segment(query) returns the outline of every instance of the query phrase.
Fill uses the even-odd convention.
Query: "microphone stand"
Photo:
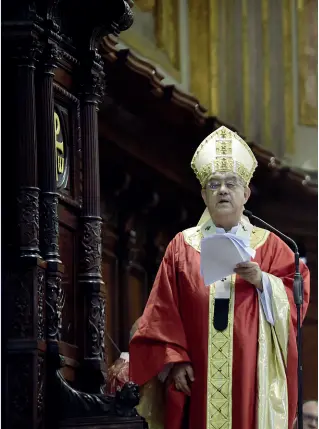
[[[300,273],[300,260],[298,247],[294,240],[284,234],[263,220],[256,216],[248,210],[244,210],[243,214],[250,219],[258,221],[269,230],[277,234],[288,244],[293,246],[295,258],[295,272],[293,284],[294,301],[295,303],[297,314],[297,341],[298,363],[298,369],[297,373],[298,381],[298,404],[297,415],[298,429],[303,429],[303,413],[302,406],[303,390],[302,377],[303,379],[302,370],[302,339],[301,316],[301,310],[303,302],[303,279]]]

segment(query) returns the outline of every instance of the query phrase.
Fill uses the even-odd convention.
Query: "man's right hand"
[[[195,378],[194,379],[194,374],[193,369],[190,363],[176,363],[173,367],[171,373],[171,378],[172,378],[175,385],[176,390],[180,391],[190,396],[191,392],[190,387],[190,382],[193,382]]]

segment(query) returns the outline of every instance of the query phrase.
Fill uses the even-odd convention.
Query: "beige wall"
[[[143,0],[139,0],[135,2],[134,11],[135,20],[134,24],[128,31],[121,33],[120,40],[120,46],[133,48],[134,52],[143,58],[150,60],[165,77],[164,84],[174,84],[188,93],[190,84],[188,45],[188,37],[187,0],[175,0],[175,6],[160,16],[158,10],[156,10],[156,0],[150,0],[148,4],[153,3],[153,7],[149,7],[150,11],[142,7]],[[172,25],[172,29],[176,33],[166,41],[168,50],[164,48],[159,48],[159,42],[156,36],[156,24],[162,28],[162,22],[170,18],[176,22]],[[179,60],[174,63],[167,53],[171,45],[175,35]],[[161,0],[164,5],[174,0]]]
[[[301,121],[299,112],[300,98],[300,66],[302,59],[298,54],[298,18],[297,7],[313,0],[224,0],[161,0],[162,5],[176,4],[167,9],[163,6],[160,17],[155,0],[137,0],[135,10],[135,23],[131,29],[121,35],[121,43],[132,48],[138,55],[151,61],[166,77],[164,83],[173,83],[198,97],[201,103],[208,108],[209,113],[234,126],[249,139],[270,150],[288,164],[311,170],[317,169],[318,143],[317,124],[305,125]],[[163,26],[170,18],[175,24],[167,28],[176,36],[167,37],[160,49],[157,33],[158,25]],[[178,61],[174,61],[171,54],[174,41],[176,41]]]

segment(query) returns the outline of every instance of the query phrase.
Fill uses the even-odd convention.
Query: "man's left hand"
[[[260,268],[258,263],[254,262],[244,262],[239,264],[238,264],[235,269],[235,273],[239,275],[241,278],[250,283],[260,290],[262,291],[263,289],[262,278],[262,272]]]

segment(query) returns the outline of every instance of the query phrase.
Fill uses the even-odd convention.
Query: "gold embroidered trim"
[[[231,293],[228,320],[228,326],[226,330],[222,332],[216,331],[213,326],[215,286],[210,286],[209,311],[208,362],[207,391],[207,429],[232,429],[232,374],[233,352],[233,327],[234,305],[234,287],[236,276],[231,277]],[[200,246],[203,236],[200,225],[183,231],[184,241],[200,253]],[[250,237],[250,246],[255,250],[263,245],[269,237],[270,232],[257,227],[253,227]],[[260,416],[258,421],[263,421],[264,417]],[[260,429],[268,429],[268,427],[263,425]],[[265,398],[262,392],[261,397]],[[264,421],[268,422],[268,418]]]
[[[252,176],[249,172],[244,165],[239,162],[236,162],[236,171],[239,177],[241,177],[244,182],[247,186],[250,181]]]
[[[214,167],[214,171],[219,172],[226,172],[233,171],[234,169],[234,161],[231,157],[225,158],[227,157],[217,157],[213,162]]]
[[[267,240],[269,236],[270,232],[267,230],[261,228],[255,227],[254,226],[250,239],[250,247],[254,249],[255,250],[263,245]]]
[[[275,323],[274,327],[267,322],[261,303],[259,306],[258,365],[257,373],[258,375],[258,429],[266,429],[273,427],[284,429],[288,429],[288,391],[286,373],[289,331],[290,307],[284,285],[280,279],[268,274],[273,296],[272,303],[272,307]]]
[[[212,133],[199,145],[195,153],[191,162],[191,167],[195,173],[202,186],[204,186],[209,177],[212,172],[212,165],[218,155],[217,146],[216,149],[216,157],[207,160],[208,162],[198,170],[196,166],[196,161],[200,153],[205,146],[210,143],[212,139],[216,136],[226,141],[231,141],[233,147],[233,139],[236,139],[242,145],[252,158],[252,166],[250,171],[239,161],[230,157],[232,159],[235,170],[233,168],[228,170],[214,170],[217,171],[231,171],[238,174],[244,181],[247,186],[252,177],[257,166],[257,162],[255,157],[251,149],[245,141],[236,133],[223,126],[216,130]],[[221,155],[225,155],[224,153]]]
[[[201,239],[203,238],[200,227],[196,226],[183,231],[182,233],[184,237],[185,242],[199,252],[200,252]]]
[[[194,169],[194,171],[198,180],[203,188],[204,188],[210,177],[212,176],[213,172],[212,164],[210,163],[205,165],[198,171],[195,166]]]
[[[230,139],[232,138],[232,132],[228,129],[224,127],[221,127],[216,133],[216,135],[220,137],[220,138],[227,139],[227,138]]]
[[[204,187],[211,176],[215,172],[233,172],[237,174],[241,177],[245,184],[248,185],[253,175],[254,171],[250,172],[247,169],[243,164],[238,161],[234,161],[232,157],[216,157],[211,163],[205,164],[199,171],[194,165],[193,168],[197,178],[200,182],[201,186]]]
[[[196,226],[183,231],[182,233],[184,237],[186,243],[193,247],[196,251],[200,252],[200,248],[201,240],[203,237],[200,226]],[[256,227],[254,227],[250,236],[250,247],[256,250],[256,249],[260,247],[265,243],[269,236],[270,232],[264,229]]]
[[[228,318],[228,325],[226,330],[222,331],[216,331],[213,324],[214,315],[215,293],[215,286],[210,286],[209,315],[208,370],[207,385],[207,418],[206,425],[207,429],[232,429],[232,373],[233,351],[233,327],[234,305],[234,290],[235,276],[231,276],[231,281],[230,300]]]
[[[232,153],[232,141],[231,139],[229,140],[217,140],[216,143],[216,154],[219,155],[231,155]]]

